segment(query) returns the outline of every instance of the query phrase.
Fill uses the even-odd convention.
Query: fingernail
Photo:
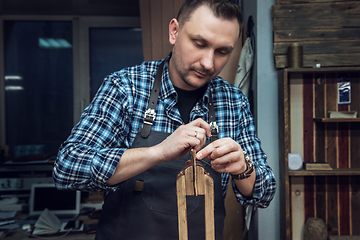
[[[202,157],[202,153],[200,152],[201,153],[197,153],[196,158],[201,159]]]

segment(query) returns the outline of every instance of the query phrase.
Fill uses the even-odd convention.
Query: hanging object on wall
[[[234,85],[239,88],[241,89],[244,94],[244,95],[249,96],[250,82],[251,80],[250,75],[254,60],[254,41],[253,28],[254,24],[251,15],[248,20],[247,33],[247,37],[244,44],[242,49],[240,55],[237,71],[235,78]]]
[[[291,68],[302,68],[303,66],[303,48],[297,41],[296,43],[292,43],[288,48],[288,53],[287,51],[288,57],[287,55],[288,61],[288,67]]]

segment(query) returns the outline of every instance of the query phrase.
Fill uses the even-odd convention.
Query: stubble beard
[[[190,66],[185,72],[181,70],[178,70],[178,74],[179,76],[182,80],[185,83],[189,86],[197,89],[202,87],[212,80],[213,71],[208,71],[202,68],[203,69],[199,69],[194,66]],[[193,82],[191,81],[190,76],[189,76],[192,71],[195,72],[199,72],[203,74],[205,74],[205,78],[207,78],[205,81],[198,77],[194,74],[193,78],[199,78],[199,81],[202,81],[201,85],[197,85]]]
[[[188,66],[190,67],[185,68],[181,68],[181,66],[186,66],[186,65],[181,57],[176,54],[176,52],[177,46],[175,45],[173,50],[173,54],[172,59],[173,57],[173,63],[175,70],[182,81],[187,85],[193,88],[197,89],[202,87],[208,83],[213,77],[214,71],[212,70],[206,70],[202,67],[197,67],[193,65]],[[205,81],[199,77],[196,76],[195,72],[199,72],[200,73],[205,74],[205,78],[207,78]],[[200,81],[202,81],[202,85],[197,85],[196,83]],[[194,72],[193,74],[194,76],[190,76],[190,72]],[[191,81],[191,77],[192,77],[197,80]]]

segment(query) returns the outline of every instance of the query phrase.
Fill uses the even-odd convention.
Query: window
[[[73,123],[73,100],[72,25],[70,21],[65,22],[47,21],[4,21],[5,101],[6,139],[6,143],[11,146],[10,151],[15,158],[30,154],[55,154],[61,142],[65,140]]]
[[[103,17],[99,18],[83,17],[62,17],[58,19],[54,17],[42,17],[38,20],[33,16],[28,19],[3,18],[2,30],[4,34],[3,49],[3,63],[0,69],[4,70],[1,74],[0,95],[4,92],[4,97],[0,98],[0,121],[6,131],[0,133],[0,145],[8,145],[10,154],[15,158],[27,157],[31,156],[35,160],[42,158],[55,157],[60,145],[69,135],[72,128],[78,120],[83,109],[87,106],[101,84],[105,76],[124,67],[139,64],[143,61],[140,21],[139,17]],[[2,99],[6,103],[1,103]]]
[[[143,57],[142,47],[141,28],[90,28],[90,83],[91,93],[90,98],[93,99],[105,76],[120,69],[142,63]],[[120,41],[122,44],[118,45]]]

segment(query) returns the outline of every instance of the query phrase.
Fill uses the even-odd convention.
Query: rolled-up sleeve
[[[261,148],[261,144],[259,139],[256,135],[254,123],[253,118],[250,111],[250,106],[248,101],[246,97],[243,97],[241,107],[241,116],[239,125],[240,133],[238,136],[237,140],[243,149],[243,150],[247,152],[251,158],[253,162],[256,173],[256,178],[254,187],[253,196],[249,198],[243,196],[237,189],[234,180],[232,180],[232,186],[238,201],[244,205],[249,204],[258,207],[264,208],[268,207],[271,201],[274,197],[276,190],[276,182],[274,174],[271,168],[267,163],[267,156]]]
[[[129,118],[131,109],[130,104],[132,98],[125,93],[130,91],[126,85],[114,86],[119,84],[117,76],[109,75],[104,81],[93,101],[84,111],[79,122],[74,126],[69,137],[60,147],[57,158],[54,164],[53,173],[53,179],[57,188],[62,189],[73,189],[85,191],[108,190],[113,190],[117,187],[109,187],[106,183],[108,179],[112,176],[123,153],[129,146],[129,128],[131,120]]]

